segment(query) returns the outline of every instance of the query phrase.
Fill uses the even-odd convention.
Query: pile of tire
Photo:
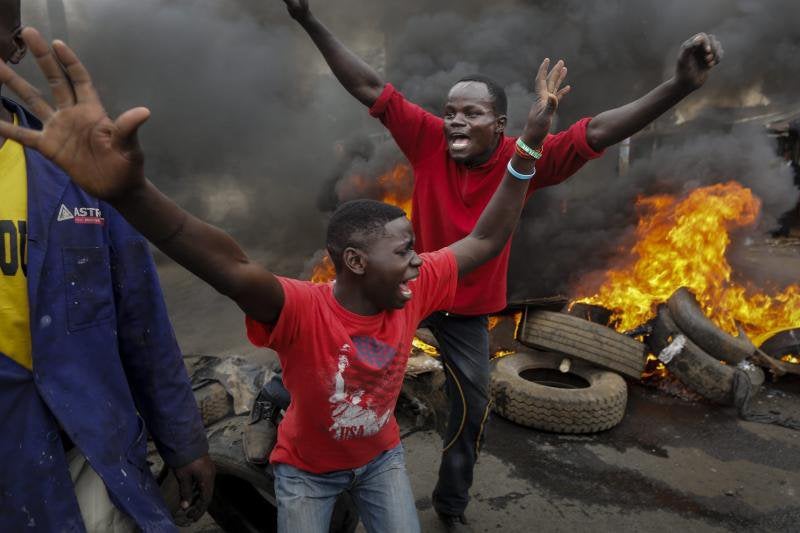
[[[763,383],[765,378],[762,369],[746,361],[757,349],[743,333],[735,337],[721,330],[706,317],[693,294],[685,288],[680,288],[659,308],[648,343],[652,352],[664,363],[670,373],[679,379],[685,386],[715,403],[741,406]]]
[[[621,422],[626,411],[628,392],[624,376],[639,380],[643,371],[646,357],[644,344],[602,325],[563,313],[541,310],[528,310],[524,318],[518,341],[534,350],[522,351],[497,359],[493,363],[490,385],[495,412],[507,419],[527,427],[559,433],[578,434],[599,432],[613,428]]]

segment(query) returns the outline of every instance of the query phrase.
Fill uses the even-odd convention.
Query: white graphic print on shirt
[[[364,394],[363,390],[348,391],[344,378],[344,371],[349,365],[350,345],[345,344],[340,348],[338,364],[338,370],[334,378],[334,393],[328,398],[332,406],[332,417],[333,423],[330,428],[336,440],[345,440],[370,436],[378,433],[391,417],[391,409],[380,415],[361,404]]]

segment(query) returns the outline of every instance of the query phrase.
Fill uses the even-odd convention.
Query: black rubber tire
[[[734,370],[731,366],[725,365],[705,352],[686,335],[676,324],[666,306],[660,306],[653,330],[649,338],[649,344],[654,354],[658,355],[680,335],[684,335],[685,343],[683,349],[666,364],[667,369],[685,385],[702,396],[714,402],[729,405],[733,402],[732,394]]]
[[[746,336],[734,337],[722,330],[706,317],[693,294],[687,288],[680,288],[672,294],[667,303],[671,318],[682,332],[706,353],[715,358],[735,365],[753,355],[756,348]]]
[[[619,333],[605,326],[562,313],[540,310],[527,312],[519,336],[519,341],[527,346],[561,353],[587,361],[597,366],[608,369],[636,380],[640,379],[645,366],[645,347],[643,343]]]
[[[588,382],[589,387],[569,389],[553,387],[527,380],[521,374],[527,371],[552,368],[556,372],[564,356],[559,354],[519,352],[517,353],[494,360],[491,374],[490,387],[495,413],[524,426],[560,433],[580,434],[597,432],[609,429],[620,423],[624,416],[627,402],[627,386],[624,379],[617,374],[574,361],[568,373]]]
[[[208,429],[209,453],[217,468],[217,474],[214,495],[208,509],[210,515],[224,531],[232,533],[272,533],[277,531],[277,512],[274,491],[274,479],[270,465],[258,466],[248,463],[244,457],[241,440],[242,428],[247,418],[243,416],[226,419]],[[352,499],[348,493],[344,493],[337,501],[332,518],[330,533],[353,533],[358,525],[358,512]]]
[[[780,359],[784,356],[789,355],[796,355],[800,354],[800,328],[791,329],[783,331],[769,338],[761,344],[760,348],[768,355],[776,359]]]

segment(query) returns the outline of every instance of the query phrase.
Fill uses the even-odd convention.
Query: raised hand
[[[143,171],[143,155],[137,139],[137,129],[150,117],[147,108],[134,108],[122,114],[114,122],[107,114],[95,90],[88,72],[73,51],[64,42],[54,41],[52,49],[34,28],[25,28],[22,36],[51,87],[55,110],[34,87],[5,64],[0,61],[0,83],[12,89],[43,122],[42,132],[0,121],[0,135],[10,138],[38,151],[64,170],[85,191],[98,198],[111,201],[118,199],[145,183]]]
[[[705,83],[712,68],[719,63],[724,54],[722,47],[718,39],[712,34],[698,33],[683,43],[678,57],[675,72],[675,79],[679,84],[692,90],[699,88]]]
[[[571,90],[571,86],[560,87],[567,76],[567,69],[563,60],[559,60],[553,68],[548,72],[550,61],[547,57],[539,67],[535,80],[534,88],[536,97],[528,116],[523,137],[526,141],[533,142],[535,147],[541,145],[550,128],[553,117],[562,98]]]
[[[301,20],[305,18],[309,15],[309,9],[308,0],[283,0],[291,17],[297,20]]]

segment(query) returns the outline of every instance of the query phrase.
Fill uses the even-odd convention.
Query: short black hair
[[[488,76],[477,74],[473,74],[460,79],[455,83],[470,82],[477,82],[485,84],[489,93],[492,97],[495,113],[498,115],[507,115],[507,98],[505,90],[502,86]]]
[[[405,212],[401,208],[374,200],[360,199],[346,202],[342,204],[336,209],[331,218],[327,229],[326,246],[332,261],[337,271],[341,268],[342,254],[346,248],[351,247],[363,249],[367,247],[384,233],[386,223],[405,216]]]

